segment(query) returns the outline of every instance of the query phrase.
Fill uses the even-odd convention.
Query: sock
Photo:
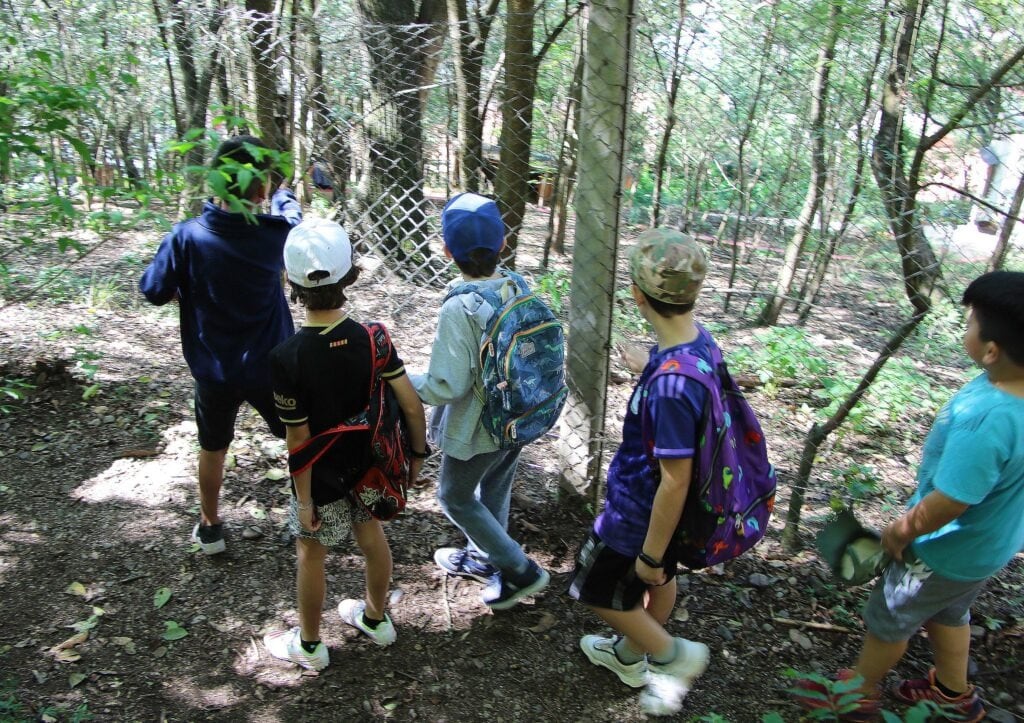
[[[301,645],[304,651],[309,654],[312,654],[321,641],[319,639],[315,641],[305,641],[300,639]]]
[[[674,637],[671,644],[666,651],[660,654],[650,656],[650,662],[660,665],[665,665],[671,663],[676,660],[681,653],[678,642]]]
[[[644,656],[642,653],[637,653],[630,649],[626,642],[626,637],[619,637],[614,644],[613,649],[617,658],[623,663],[627,665],[634,664],[643,660]]]
[[[940,682],[936,676],[935,681],[935,687],[944,695],[948,698],[953,699],[961,697],[966,691],[959,692],[951,690]]]
[[[372,619],[367,616],[365,611],[362,616],[362,621],[364,625],[371,629],[376,630],[379,625],[383,622],[383,619]]]

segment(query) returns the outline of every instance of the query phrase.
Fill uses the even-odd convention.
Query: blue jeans
[[[471,553],[480,559],[485,560],[507,574],[520,574],[528,568],[528,559],[518,543],[508,535],[507,528],[511,492],[521,448],[478,454],[468,460],[459,460],[447,455],[442,456],[439,476],[438,499],[445,514],[467,537]]]

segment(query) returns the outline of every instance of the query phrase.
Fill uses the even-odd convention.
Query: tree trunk
[[[819,210],[827,175],[825,152],[825,120],[828,98],[830,74],[840,27],[840,5],[833,1],[830,5],[830,22],[825,41],[819,52],[811,94],[810,140],[811,144],[811,173],[804,202],[798,218],[796,231],[785,249],[783,263],[778,275],[774,292],[767,300],[758,321],[762,325],[773,325],[777,323],[786,297],[789,293],[815,216]]]
[[[656,227],[660,224],[661,202],[669,145],[676,122],[676,103],[682,75],[682,67],[680,63],[680,56],[682,32],[686,9],[686,0],[679,0],[679,16],[675,31],[668,82],[668,97],[666,101],[666,116],[663,130],[659,145],[654,168],[654,183],[651,208],[651,226]]]
[[[1004,219],[995,248],[989,262],[988,269],[993,271],[1002,269],[1010,244],[1010,239],[1016,223],[1018,221],[1024,199],[1024,173],[1022,173],[1017,185],[1015,193],[1008,210],[1008,214]]]
[[[570,200],[574,189],[577,164],[581,88],[582,84],[585,58],[585,49],[581,46],[585,39],[581,37],[581,45],[567,99],[558,162],[558,172],[555,179],[552,195],[552,201],[544,252],[543,267],[547,267],[551,249],[560,255],[565,255],[565,240]]]
[[[476,192],[480,191],[483,160],[483,114],[485,109],[481,107],[482,76],[483,60],[491,23],[498,7],[498,0],[492,0],[486,9],[476,18],[475,31],[471,24],[465,0],[447,0],[447,5],[454,60],[458,114],[457,126],[458,142],[457,162],[459,187],[465,191]]]
[[[256,90],[256,114],[260,138],[271,148],[282,152],[291,150],[288,128],[287,94],[279,86],[278,77],[280,73],[275,69],[281,59],[278,54],[279,43],[278,32],[280,21],[274,17],[275,0],[246,0],[249,44],[251,52]],[[281,179],[275,175],[271,182],[276,186]]]
[[[632,50],[636,7],[635,0],[609,0],[590,6],[580,124],[579,187],[576,196],[577,233],[573,251],[567,375],[569,398],[562,418],[559,450],[562,486],[587,497],[597,505],[605,423],[607,379],[619,230],[623,160],[625,151]]]
[[[533,50],[534,8],[533,0],[507,0],[505,55],[505,80],[502,101],[502,128],[499,142],[500,148],[499,165],[495,180],[495,191],[506,227],[506,248],[501,256],[508,267],[514,267],[518,235],[525,213],[525,208],[530,192],[529,180],[536,65]]]

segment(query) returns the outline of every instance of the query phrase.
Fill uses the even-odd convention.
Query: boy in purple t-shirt
[[[568,594],[588,606],[618,633],[614,637],[584,636],[579,645],[592,663],[608,668],[630,687],[647,687],[641,701],[648,714],[676,713],[694,680],[705,670],[710,654],[705,644],[671,636],[664,627],[676,603],[676,552],[671,543],[690,485],[706,393],[703,387],[678,375],[659,376],[653,384],[648,380],[665,360],[683,351],[711,361],[711,337],[699,332],[692,310],[707,270],[704,252],[692,237],[671,229],[657,228],[640,234],[630,255],[631,293],[643,317],[653,326],[658,339],[630,399],[623,425],[622,443],[609,467],[605,505],[581,548]]]

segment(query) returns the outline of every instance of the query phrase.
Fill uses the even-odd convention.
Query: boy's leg
[[[458,460],[448,455],[443,455],[439,476],[438,499],[445,514],[488,559],[491,564],[502,570],[521,572],[529,567],[528,559],[517,542],[509,536],[503,524],[477,496],[477,491],[483,481],[491,475],[495,467],[507,475],[509,490],[514,472],[514,464],[508,465],[508,455],[504,450],[475,456],[468,460]],[[497,498],[500,485],[489,485],[488,495],[492,500]],[[507,501],[504,506],[507,524]]]
[[[866,695],[876,695],[878,685],[893,667],[902,659],[907,647],[907,641],[887,642],[868,632],[865,637],[860,654],[854,668],[855,672],[865,679],[861,689]]]
[[[948,626],[929,621],[925,624],[933,654],[937,682],[956,693],[965,693],[969,687],[967,670],[970,646],[970,625]]]
[[[219,496],[223,481],[225,461],[228,447],[218,450],[200,450],[198,465],[198,476],[201,522],[204,526],[217,524],[221,522],[219,515]]]
[[[479,490],[480,501],[490,512],[503,529],[507,530],[512,487],[514,482],[519,458],[522,450],[518,448],[494,453],[495,459],[480,481]]]
[[[377,519],[353,524],[354,537],[365,558],[366,602],[365,614],[373,620],[383,620],[385,615],[392,573],[392,558],[390,548],[381,523]]]
[[[296,542],[297,560],[297,596],[302,640],[309,642],[320,640],[320,624],[325,593],[325,561],[327,548],[318,541],[307,538],[298,538]]]
[[[624,611],[588,606],[610,626],[625,637],[625,643],[631,651],[637,655],[648,654],[658,656],[670,655],[674,647],[674,639],[655,618],[652,614],[640,604],[630,610]]]
[[[665,585],[650,587],[645,594],[644,607],[651,616],[662,626],[666,625],[677,600],[677,585],[676,578],[674,574]]]

